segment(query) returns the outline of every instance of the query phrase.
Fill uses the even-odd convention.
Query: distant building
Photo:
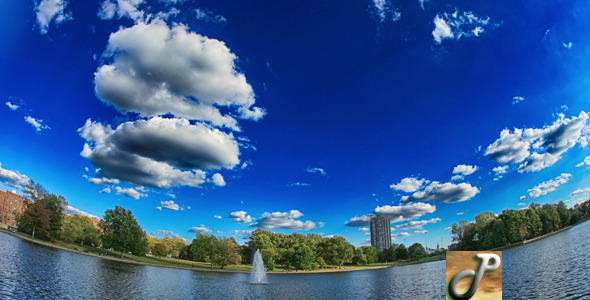
[[[371,245],[379,251],[383,251],[384,249],[388,249],[391,245],[391,235],[390,218],[386,216],[378,215],[370,219]]]
[[[4,191],[0,190],[0,225],[3,224],[7,225],[8,227],[17,228],[17,216],[21,214],[25,210],[28,199],[15,193],[8,191]]]

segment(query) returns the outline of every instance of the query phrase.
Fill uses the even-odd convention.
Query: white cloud
[[[109,194],[111,193],[111,191],[110,187],[106,187],[100,191],[100,193],[104,193]]]
[[[224,217],[217,215],[215,215],[214,218],[218,219],[222,219]]]
[[[429,224],[437,223],[438,222],[442,220],[439,218],[432,218],[434,219],[427,220],[415,221],[411,221],[407,223],[398,225],[394,227],[394,230],[401,230],[418,229],[422,229],[423,226]]]
[[[85,212],[73,207],[68,205],[68,206],[64,212],[65,213],[69,215],[78,215],[85,216],[91,218],[100,220],[100,218],[98,216],[91,214]]]
[[[349,220],[350,221],[345,222],[345,225],[353,227],[369,226],[370,224],[370,219],[375,216],[371,214],[370,214],[359,217],[354,217]]]
[[[454,38],[454,34],[453,34],[452,30],[443,17],[439,17],[438,13],[434,20],[435,28],[432,32],[434,39],[437,44],[441,44],[443,39],[450,38],[450,39]]]
[[[245,239],[249,239],[253,231],[251,230],[235,230],[231,233],[238,238]]]
[[[369,226],[370,222],[370,218],[378,214],[388,216],[391,223],[395,223],[420,217],[428,213],[432,213],[436,210],[436,206],[425,203],[412,203],[407,205],[393,206],[386,205],[376,207],[372,214],[368,214],[360,217],[354,217],[345,223],[346,226],[357,227]]]
[[[218,186],[226,186],[226,183],[222,175],[218,173],[217,173],[213,175],[211,181],[212,183]]]
[[[522,196],[518,199],[522,201],[529,199],[528,198],[528,196]]]
[[[390,185],[390,188],[395,190],[407,192],[407,193],[414,192],[420,189],[424,184],[428,184],[429,182],[428,180],[424,179],[419,179],[411,177],[401,179],[401,183],[395,184]]]
[[[209,234],[213,231],[205,226],[205,225],[202,224],[198,227],[193,227],[189,229],[189,232],[197,233],[208,234]]]
[[[89,182],[96,185],[115,185],[120,183],[121,182],[117,179],[106,178],[102,177],[104,178],[91,178],[90,177]]]
[[[513,99],[512,104],[516,104],[521,102],[525,100],[525,98],[521,96],[517,96],[513,97]]]
[[[43,130],[50,129],[50,127],[46,125],[42,125],[43,121],[39,119],[36,119],[30,116],[26,116],[24,119],[27,123],[31,124],[35,129],[37,133],[39,133]]]
[[[403,237],[407,237],[411,236],[411,234],[407,232],[400,232],[402,233],[392,234],[391,235],[392,238]]]
[[[454,176],[450,179],[453,180],[458,180],[462,179],[466,176],[470,175],[477,171],[479,168],[478,166],[466,165],[457,165],[453,170],[452,174],[454,174]]]
[[[168,119],[156,117],[148,120],[141,120],[123,123],[113,130],[109,125],[105,126],[88,120],[84,126],[77,131],[87,141],[81,155],[89,159],[99,170],[99,176],[127,181],[131,183],[161,188],[184,185],[188,186],[199,187],[206,183],[206,173],[200,169],[209,169],[232,168],[239,163],[239,148],[232,135],[199,123],[191,125],[189,121],[184,119]],[[217,184],[222,183],[219,177],[214,175],[213,182]]]
[[[13,104],[10,102],[5,102],[5,103],[12,111],[16,111],[19,107],[18,105],[14,104]]]
[[[188,0],[159,0],[160,3],[164,3],[164,4],[169,6],[170,5],[181,4],[187,1]]]
[[[316,174],[316,173],[321,175],[322,176],[326,176],[327,174],[325,170],[321,168],[317,168],[317,167],[315,168],[308,168],[306,171],[310,173]]]
[[[265,114],[264,110],[253,106],[255,101],[253,89],[247,82],[245,76],[236,69],[235,62],[237,58],[223,42],[188,31],[185,26],[176,25],[171,28],[164,22],[157,19],[148,24],[141,22],[130,28],[123,28],[110,36],[108,45],[102,57],[112,62],[98,68],[95,74],[95,93],[102,101],[113,106],[122,113],[135,112],[147,117],[170,113],[178,117],[209,122],[216,126],[223,126],[236,130],[240,130],[235,117],[258,120]],[[227,108],[228,113],[222,114],[220,108]]]
[[[423,234],[425,234],[429,232],[426,230],[418,230],[420,231],[416,231],[412,232],[416,235]]]
[[[474,197],[479,192],[478,188],[468,183],[461,183],[457,184],[449,182],[441,184],[435,180],[425,187],[409,196],[403,196],[400,201],[404,203],[410,202],[425,201],[429,201],[451,203],[466,201]]]
[[[72,19],[72,13],[66,11],[66,9],[68,2],[64,0],[43,0],[40,2],[35,1],[36,7],[35,5],[36,20],[40,30],[40,34],[45,34],[48,32],[50,23],[53,21],[56,26],[64,22]]]
[[[527,206],[527,203],[522,202],[520,203],[516,204],[519,206]]]
[[[457,215],[463,215],[465,213],[463,212],[458,212]]]
[[[118,195],[119,195],[123,194],[127,196],[135,199],[139,199],[141,197],[147,197],[147,195],[140,192],[133,188],[122,188],[118,186],[117,185],[116,190]]]
[[[287,186],[310,186],[310,184],[306,183],[298,182],[294,182],[296,183],[292,183]]]
[[[497,177],[501,177],[504,175],[501,175],[507,173],[508,166],[506,165],[504,166],[498,166],[493,168],[493,170],[495,173]]]
[[[2,164],[0,161],[0,182],[8,186],[10,186],[21,190],[25,188],[30,181],[30,180],[27,176],[22,174],[18,171],[14,171],[5,169],[2,168]]]
[[[247,215],[247,212],[243,211],[238,211],[230,213],[229,218],[230,218],[234,219],[235,222],[242,223],[250,223],[254,220],[251,216]]]
[[[491,23],[489,17],[481,17],[477,16],[471,11],[460,13],[456,10],[453,14],[447,13],[437,14],[433,20],[435,27],[432,33],[434,40],[436,44],[441,44],[444,39],[455,39],[459,40],[463,37],[477,37],[484,32],[487,27],[496,27],[500,25]]]
[[[425,8],[424,4],[428,2],[430,2],[430,0],[419,0],[420,6],[422,9],[423,10],[425,10]]]
[[[143,20],[144,16],[144,11],[140,10],[139,6],[145,2],[144,0],[106,0],[102,3],[97,16],[104,20],[109,20],[114,18],[115,14],[117,15],[119,19],[126,17],[135,21]]]
[[[580,195],[585,194],[589,192],[590,192],[590,188],[585,188],[587,189],[579,189],[575,191],[571,194],[571,197],[576,197]]]
[[[581,167],[585,165],[589,166],[590,164],[590,156],[586,156],[588,157],[585,157],[584,161],[583,161],[580,163],[575,166],[577,167]]]
[[[176,199],[176,195],[171,193],[168,193],[165,195],[173,199]]]
[[[214,23],[227,23],[227,19],[224,17],[220,15],[216,15],[212,12],[206,9],[199,8],[195,10],[197,20]]]
[[[250,224],[250,227],[256,227],[269,230],[285,229],[294,230],[307,231],[316,228],[316,223],[308,220],[304,222],[297,219],[304,215],[299,210],[292,210],[289,212],[272,212],[274,213],[265,212],[258,220],[258,222]]]
[[[163,230],[159,230],[155,232],[150,233],[154,236],[164,238],[179,238],[185,241],[186,243],[186,239],[175,233],[171,231]]]
[[[572,49],[570,48],[574,45],[573,44],[572,42],[566,43],[564,43],[566,42],[562,43],[563,47],[565,47],[567,49]]]
[[[537,129],[532,128],[526,129],[515,129],[512,134],[507,128],[501,132],[500,138],[487,147],[485,154],[491,160],[502,164],[515,163],[521,163],[518,169],[520,173],[525,172],[535,172],[551,166],[563,157],[561,155],[574,146],[579,143],[583,148],[586,144],[585,141],[587,128],[586,123],[588,116],[587,112],[582,111],[578,117],[565,118],[563,114],[559,114],[559,118],[552,125]]]
[[[171,200],[167,201],[161,201],[161,207],[164,208],[172,210],[177,211],[181,210],[180,206],[173,201],[174,200]]]
[[[367,227],[362,227],[357,230],[364,232],[368,232],[370,229]]]
[[[395,22],[401,19],[401,12],[398,11],[391,8],[391,2],[387,0],[372,0],[373,2],[373,10],[380,22],[384,22],[388,20],[388,19]]]
[[[569,180],[572,175],[568,173],[562,173],[561,175],[552,180],[540,183],[540,184],[528,190],[529,196],[532,198],[536,198],[554,191],[561,185],[565,183]]]

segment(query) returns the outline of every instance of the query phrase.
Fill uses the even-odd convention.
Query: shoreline
[[[567,230],[577,225],[582,224],[586,221],[573,225],[570,225],[556,231],[551,232],[528,240],[524,240],[520,242],[491,249],[485,250],[482,251],[492,251],[505,250],[524,245],[537,241],[550,236]]]
[[[24,240],[40,245],[56,249],[64,250],[70,252],[83,255],[91,256],[97,258],[126,263],[149,266],[188,270],[203,272],[237,273],[241,273],[248,274],[252,272],[244,271],[226,270],[212,269],[204,269],[176,266],[156,264],[122,259],[113,257],[97,255],[95,254],[66,248],[39,240],[38,240],[5,230],[0,230],[0,232],[5,233]],[[393,265],[387,265],[371,267],[363,267],[355,268],[346,267],[342,269],[327,269],[312,271],[267,271],[267,274],[284,274],[288,275],[295,274],[312,274],[335,273],[346,272],[361,271],[374,270],[395,267],[408,265],[425,263],[443,260],[444,259],[436,259],[427,261],[409,262]]]

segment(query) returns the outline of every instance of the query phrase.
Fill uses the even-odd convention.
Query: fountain
[[[261,284],[268,283],[267,278],[266,272],[264,268],[264,265],[260,251],[259,252],[258,248],[254,255],[253,264],[252,270],[250,278],[250,283],[257,284]]]

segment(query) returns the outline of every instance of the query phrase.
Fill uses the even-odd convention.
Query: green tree
[[[293,253],[291,265],[297,269],[301,269],[303,270],[307,269],[311,270],[313,265],[316,261],[315,256],[312,250],[305,244],[299,244],[294,247],[294,253]]]
[[[363,246],[359,248],[362,251],[366,258],[366,263],[369,264],[376,263],[378,260],[378,251],[372,246]]]
[[[541,234],[543,227],[541,220],[539,216],[535,210],[531,208],[529,208],[523,211],[525,211],[525,217],[527,224],[527,228],[528,234],[527,238],[530,239],[538,236]]]
[[[133,215],[131,211],[117,205],[115,209],[107,209],[105,213],[104,218],[99,224],[100,229],[102,234],[101,239],[104,248],[108,249],[110,248],[121,253],[121,257],[122,259],[125,252],[130,252],[135,255],[142,256],[146,254],[148,250],[148,241],[146,233],[142,229]]]
[[[239,264],[241,260],[241,256],[239,254],[239,248],[237,243],[233,237],[229,237],[231,238],[226,238],[218,240],[217,241],[214,246],[215,248],[215,252],[214,256],[215,260],[220,266],[223,271],[225,266]]]
[[[215,235],[209,235],[203,234],[199,232],[196,237],[193,241],[191,249],[195,261],[206,262],[211,262],[211,269],[213,269],[213,264],[215,260],[216,247],[219,241]]]
[[[335,265],[341,268],[342,264],[351,263],[353,258],[354,254],[355,247],[351,244],[343,237],[336,236],[338,237],[333,237],[324,239],[322,246],[323,247],[322,251],[325,255],[324,260],[330,264]]]
[[[560,228],[566,227],[566,226],[570,225],[571,217],[572,216],[571,212],[567,208],[563,201],[559,201],[556,208],[560,218]]]
[[[413,243],[408,249],[408,255],[410,258],[417,259],[422,258],[427,256],[426,251],[422,244],[418,243]]]
[[[160,240],[165,245],[168,250],[168,254],[169,254],[173,257],[178,257],[180,252],[187,245],[185,241],[178,237],[171,238],[167,237]]]
[[[408,259],[409,254],[407,249],[404,244],[401,244],[395,249],[396,257],[399,260],[405,259]]]
[[[362,249],[358,248],[354,251],[354,255],[352,260],[353,264],[360,265],[366,265],[367,263],[367,258],[365,254],[363,253]]]
[[[62,240],[69,243],[76,243],[89,245],[94,246],[98,246],[100,242],[100,233],[98,229],[94,227],[92,221],[89,217],[77,215],[72,216],[64,215],[63,225],[59,237]]]
[[[545,234],[558,230],[561,222],[560,217],[555,205],[550,204],[546,203],[539,210],[539,216],[543,225],[543,229],[542,233]]]
[[[42,203],[49,212],[49,224],[46,230],[48,232],[47,237],[52,240],[55,240],[58,236],[61,230],[64,217],[64,210],[68,207],[68,203],[63,196],[58,196],[54,194],[49,194],[40,184],[30,181],[26,187],[25,192],[33,201]]]
[[[509,243],[515,243],[523,240],[528,234],[527,228],[527,224],[525,221],[525,215],[523,211],[509,210],[504,210],[501,215],[502,220],[503,219],[506,230],[506,236]]]
[[[36,234],[40,235],[45,238],[49,239],[49,233],[48,231],[49,227],[50,211],[46,208],[44,204],[39,201],[28,204],[26,208],[23,212],[18,219],[18,230],[24,233],[31,234],[34,239]]]
[[[156,243],[152,249],[152,254],[159,257],[163,257],[168,255],[168,250],[166,246],[162,243]]]

